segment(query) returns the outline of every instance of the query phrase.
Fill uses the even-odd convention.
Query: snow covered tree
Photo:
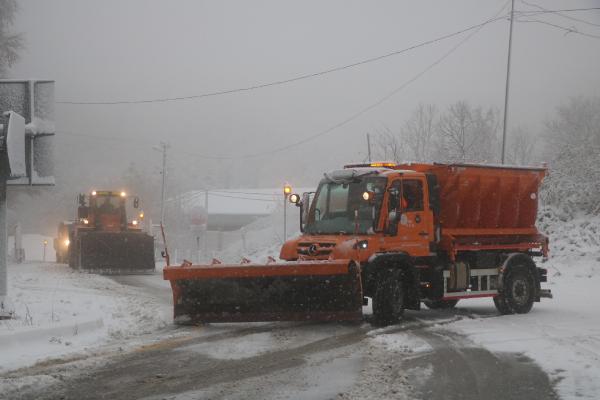
[[[19,34],[12,33],[10,29],[14,22],[14,18],[18,8],[17,0],[0,0],[0,77],[5,77],[8,69],[10,67],[18,60],[19,52],[23,47],[23,37]]]
[[[589,213],[600,213],[600,97],[586,98],[579,97],[570,99],[567,103],[558,107],[554,118],[546,122],[545,131],[545,137],[547,142],[546,155],[550,161],[550,173],[544,185],[544,199],[551,204],[558,206],[571,215],[578,211],[583,211]]]

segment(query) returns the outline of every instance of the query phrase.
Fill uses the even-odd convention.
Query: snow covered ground
[[[549,375],[561,397],[565,399],[581,398],[590,400],[600,398],[600,289],[600,262],[597,257],[574,258],[554,258],[547,263],[551,271],[547,287],[552,290],[555,299],[542,299],[542,303],[536,303],[530,314],[505,316],[497,318],[465,319],[445,327],[467,335],[474,342],[492,351],[507,352],[520,352],[535,360]],[[474,300],[462,305],[476,312],[493,306],[489,300]]]
[[[8,274],[9,296],[15,308],[16,319],[0,321],[0,373],[28,365],[52,357],[61,357],[71,354],[84,352],[103,344],[133,339],[171,324],[171,305],[158,299],[144,290],[120,284],[107,277],[73,271],[67,265],[44,263],[9,264]]]
[[[465,334],[476,343],[494,351],[522,352],[540,364],[555,383],[559,395],[565,399],[579,398],[590,399],[600,399],[600,216],[581,215],[569,220],[555,210],[545,209],[540,213],[539,228],[550,237],[550,258],[548,262],[539,265],[548,269],[548,283],[544,286],[552,290],[554,297],[535,304],[530,314],[506,316],[500,318],[468,319],[449,325],[453,329]],[[476,311],[491,307],[490,300],[473,300],[460,305]]]

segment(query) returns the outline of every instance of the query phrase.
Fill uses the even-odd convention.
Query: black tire
[[[397,323],[402,317],[404,310],[404,295],[405,291],[401,276],[399,271],[392,271],[380,276],[375,293],[373,297],[373,320],[376,325],[384,326]]]
[[[513,312],[508,306],[505,299],[503,295],[499,295],[493,298],[495,307],[496,307],[500,314],[504,315],[513,314]]]
[[[424,300],[423,302],[428,308],[433,310],[442,309],[451,309],[455,307],[459,300],[458,299],[456,300]]]
[[[502,293],[494,298],[494,303],[501,314],[514,314],[512,313],[523,314],[528,313],[531,309],[535,300],[535,280],[529,268],[522,265],[518,265],[510,268],[504,281],[504,285]]]

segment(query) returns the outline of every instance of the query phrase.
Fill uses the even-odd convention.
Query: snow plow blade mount
[[[294,321],[354,321],[362,319],[362,292],[359,265],[349,260],[336,260],[334,261],[305,261],[280,264],[227,264],[168,266],[163,271],[164,279],[170,281],[173,291],[175,321],[210,322]]]
[[[84,232],[79,238],[77,244],[78,248],[74,255],[76,259],[74,261],[76,268],[86,271],[104,274],[128,274],[153,273],[155,269],[154,258],[154,241],[152,237],[142,232]]]

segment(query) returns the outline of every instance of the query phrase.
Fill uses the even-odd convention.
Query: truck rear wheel
[[[399,271],[392,271],[380,277],[373,299],[373,311],[374,323],[378,325],[389,325],[397,323],[402,317],[404,310],[404,290],[403,283],[401,279]]]
[[[505,279],[503,291],[499,295],[494,298],[494,302],[498,310],[502,314],[509,314],[516,313],[521,314],[528,313],[532,308],[535,297],[535,282],[534,278],[527,267],[522,265],[518,265],[509,269],[508,273]]]
[[[440,309],[450,309],[455,307],[459,300],[424,300],[423,302],[428,308],[433,310]]]

